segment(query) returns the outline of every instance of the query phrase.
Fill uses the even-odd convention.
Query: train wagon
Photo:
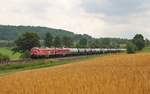
[[[104,48],[41,48],[35,47],[31,49],[31,55],[32,59],[34,57],[38,58],[36,57],[52,57],[63,56],[61,57],[65,56],[69,56],[80,55],[90,55],[97,54],[112,53],[123,52],[127,50],[125,49],[120,49]]]

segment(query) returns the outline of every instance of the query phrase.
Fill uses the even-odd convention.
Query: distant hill
[[[75,36],[75,34],[71,32],[65,30],[59,29],[55,29],[46,27],[34,26],[16,26],[4,25],[0,25],[0,40],[14,40],[21,34],[25,32],[35,32],[39,35],[41,39],[43,39],[45,35],[45,33],[49,32],[54,36],[58,35],[59,36],[71,36],[71,37]]]
[[[75,34],[72,32],[66,30],[50,28],[46,27],[36,26],[20,26],[4,25],[0,25],[0,46],[7,46],[9,44],[13,44],[13,41],[19,37],[17,36],[19,36],[24,33],[27,32],[35,32],[40,36],[41,40],[43,40],[45,36],[46,33],[48,32],[52,34],[54,38],[56,36],[64,37],[62,36],[67,36],[72,37],[75,43],[78,43],[80,39],[84,38],[87,39],[88,43],[88,45],[94,46],[93,45],[93,44],[98,45],[100,47],[117,47],[121,44],[122,46],[122,44],[126,44],[127,40],[128,41],[127,39],[113,38],[98,38],[96,39],[90,36],[91,35],[83,34],[84,35],[79,34]],[[94,41],[97,40],[98,40],[98,42]]]

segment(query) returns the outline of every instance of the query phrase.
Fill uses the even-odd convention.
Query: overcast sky
[[[144,35],[146,37],[150,39],[150,0],[1,0],[0,7],[0,24],[9,25],[25,25],[44,26],[61,29],[65,29],[79,34],[88,34],[94,37],[113,37],[132,38],[136,33],[140,33]]]

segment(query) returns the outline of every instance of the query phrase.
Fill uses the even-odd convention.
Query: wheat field
[[[80,62],[49,68],[35,70],[22,72],[8,75],[0,77],[0,94],[150,94],[150,54],[149,54],[139,53],[141,54],[129,55],[125,54],[117,55],[106,56],[93,59],[89,60],[85,60]]]

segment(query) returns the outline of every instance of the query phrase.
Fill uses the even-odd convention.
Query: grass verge
[[[27,70],[37,69],[41,68],[45,68],[55,66],[67,64],[74,63],[85,60],[97,58],[95,57],[105,56],[103,55],[95,55],[93,56],[87,56],[79,58],[80,59],[70,60],[56,61],[52,62],[48,61],[50,62],[45,62],[43,61],[45,60],[41,61],[42,60],[30,63],[18,63],[14,64],[0,65],[0,75],[7,75],[8,74],[17,72]]]

